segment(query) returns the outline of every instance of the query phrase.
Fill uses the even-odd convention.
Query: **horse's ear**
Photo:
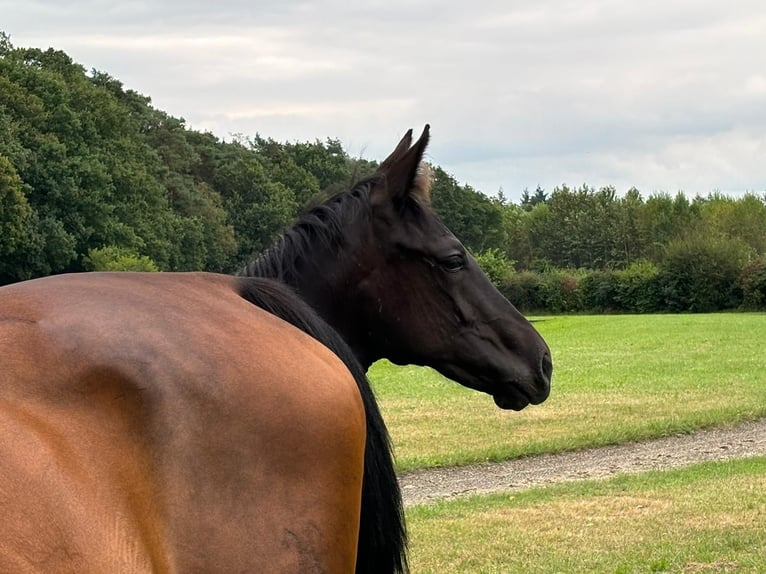
[[[377,171],[382,172],[387,171],[398,159],[401,156],[411,147],[413,129],[409,129],[397,145],[393,152],[380,164]]]
[[[430,127],[427,123],[423,132],[418,140],[411,146],[412,130],[409,130],[399,143],[394,151],[380,165],[377,172],[385,176],[385,190],[379,190],[390,200],[398,200],[404,198],[413,188],[421,161],[429,140],[429,133]],[[384,198],[380,197],[374,198],[379,201]]]

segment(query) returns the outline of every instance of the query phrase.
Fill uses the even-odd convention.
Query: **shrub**
[[[646,261],[640,261],[632,264],[627,268],[614,273],[616,292],[616,300],[620,310],[635,313],[649,313],[663,310],[664,306],[659,283],[660,271],[656,264]]]
[[[102,248],[89,249],[88,255],[84,260],[85,267],[95,271],[148,271],[155,272],[159,270],[156,265],[149,257],[140,255],[130,249],[114,246],[106,246]]]
[[[711,237],[699,236],[675,241],[668,244],[664,259],[661,265],[658,280],[662,298],[670,311],[679,311],[704,312],[735,308],[742,304],[742,292],[740,284],[740,271],[750,255],[750,248],[740,240],[724,236]]]
[[[603,271],[593,271],[586,275],[580,282],[581,299],[584,309],[593,311],[606,312],[618,310],[618,288],[616,274],[614,271],[607,270]]]
[[[503,282],[514,270],[512,261],[508,259],[506,255],[496,248],[490,248],[480,253],[472,254],[482,269],[487,275],[494,285],[499,288]]]
[[[500,284],[499,289],[503,295],[521,311],[526,312],[543,310],[543,305],[540,290],[540,278],[539,274],[529,271],[509,274]]]
[[[742,306],[746,309],[751,310],[766,310],[766,255],[759,258],[746,265],[743,269],[740,278],[740,286],[742,290],[743,300]]]
[[[540,301],[543,309],[554,313],[578,311],[583,309],[579,284],[582,277],[582,273],[559,270],[551,270],[540,275]]]

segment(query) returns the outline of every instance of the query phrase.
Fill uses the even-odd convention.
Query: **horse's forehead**
[[[382,239],[401,249],[420,251],[428,253],[439,251],[460,242],[455,236],[427,206],[423,206],[423,210],[417,217],[397,219],[396,223]]]

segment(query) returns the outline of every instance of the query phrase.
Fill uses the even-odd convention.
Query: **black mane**
[[[382,177],[376,174],[359,182],[350,190],[337,193],[322,203],[311,207],[300,216],[296,224],[279,238],[276,243],[262,254],[249,262],[237,275],[249,277],[265,277],[277,279],[293,285],[302,271],[301,264],[309,264],[313,260],[307,254],[319,244],[334,252],[341,252],[338,248],[345,242],[346,234],[344,226],[347,222],[365,220],[369,217],[371,207],[369,197],[370,190]]]

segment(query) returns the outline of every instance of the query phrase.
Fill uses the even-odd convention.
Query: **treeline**
[[[376,168],[376,163],[349,157],[337,140],[283,143],[257,135],[228,142],[187,128],[184,122],[152,107],[149,98],[124,88],[118,80],[100,71],[87,72],[61,51],[16,47],[0,32],[0,284],[53,273],[99,269],[232,271],[270,244],[308,202],[349,185]],[[501,193],[490,199],[434,165],[433,205],[450,228],[463,240],[501,290],[524,311],[620,311],[624,312],[699,311],[739,308],[766,309],[766,196],[752,193],[735,199],[719,194],[689,199],[683,194],[654,193],[645,198],[634,188],[619,196],[614,188],[567,187],[523,193],[520,203],[508,202]]]
[[[735,309],[766,309],[766,194],[747,194],[735,199],[718,193],[688,199],[684,194],[655,193],[645,198],[634,188],[619,196],[613,187],[595,189],[586,185],[577,188],[557,187],[550,194],[538,187],[533,194],[525,190],[518,204],[506,201],[502,193],[491,199],[457,182],[437,167],[434,203],[448,226],[460,236],[501,291],[522,310],[554,312],[696,312]]]
[[[464,214],[444,212],[443,216],[453,228],[464,230],[466,242],[500,290],[524,311],[570,312],[695,312],[734,309],[766,309],[766,195],[748,194],[735,198],[715,193],[690,200],[683,194],[655,193],[644,199],[635,188],[620,197],[612,187],[597,189],[584,185],[578,188],[556,187],[549,195],[539,187],[532,196],[527,191],[519,204],[509,203],[501,197],[483,200],[483,209]],[[462,219],[480,213],[486,225]],[[491,229],[491,233],[480,233],[481,229]]]
[[[119,81],[100,71],[87,72],[62,51],[13,47],[7,35],[0,34],[0,284],[49,274],[97,269],[230,271],[242,265],[251,255],[264,249],[294,220],[300,208],[314,197],[343,187],[375,169],[375,163],[349,158],[338,141],[282,143],[258,136],[225,142],[210,134],[187,129],[184,121],[152,107],[149,98],[124,88]]]

